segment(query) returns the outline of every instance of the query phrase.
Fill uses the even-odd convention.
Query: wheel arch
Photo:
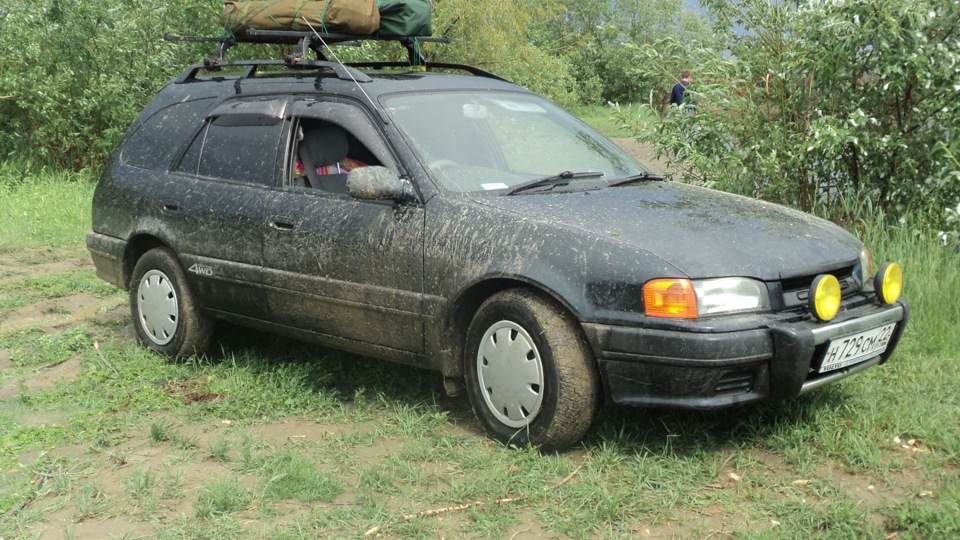
[[[579,322],[583,320],[573,306],[555,291],[539,283],[514,276],[496,276],[477,281],[460,292],[450,304],[450,308],[445,318],[443,327],[444,351],[441,368],[446,384],[447,393],[453,395],[458,394],[462,387],[461,383],[464,375],[463,366],[463,357],[467,330],[478,309],[487,299],[500,292],[511,289],[524,289],[534,292],[559,306]]]
[[[129,291],[130,283],[134,269],[138,261],[144,254],[153,249],[161,247],[173,250],[168,244],[159,238],[151,234],[141,233],[131,237],[127,244],[126,249],[123,255],[123,261],[122,265],[124,290]],[[174,254],[179,261],[179,256],[174,252]]]

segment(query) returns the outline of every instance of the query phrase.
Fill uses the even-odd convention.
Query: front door
[[[345,193],[346,172],[355,166],[382,165],[397,170],[396,161],[370,118],[360,106],[344,103],[313,103],[293,110],[302,114],[293,120],[287,184],[272,200],[264,246],[264,283],[269,291],[270,319],[277,323],[311,332],[319,340],[347,350],[374,351],[380,356],[409,361],[423,353],[422,295],[424,207],[419,204],[396,204],[356,200]],[[309,141],[310,136],[325,137],[318,141]],[[300,151],[308,145],[312,151]]]

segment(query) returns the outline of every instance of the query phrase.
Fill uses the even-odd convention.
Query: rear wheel
[[[599,380],[593,357],[576,320],[553,302],[528,289],[513,289],[496,294],[481,305],[469,326],[466,345],[465,370],[468,393],[475,412],[489,435],[506,444],[539,446],[542,450],[559,450],[577,443],[589,427],[596,412],[599,390]]]
[[[205,352],[212,337],[213,324],[210,319],[200,314],[197,303],[187,285],[185,276],[175,255],[167,248],[156,248],[145,253],[136,264],[129,288],[131,313],[137,337],[144,345],[158,353],[173,358],[184,358]]]

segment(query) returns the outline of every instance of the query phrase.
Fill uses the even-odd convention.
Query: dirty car
[[[192,66],[162,89],[132,125],[99,182],[93,198],[93,227],[86,240],[100,278],[129,291],[132,321],[140,342],[163,356],[185,357],[205,351],[220,320],[439,372],[450,394],[466,391],[485,431],[503,443],[563,450],[583,438],[602,402],[639,407],[716,408],[796,396],[888,360],[905,328],[909,308],[900,295],[902,274],[896,262],[873,266],[864,244],[841,227],[795,210],[660,178],[568,112],[530,91],[469,66],[408,70],[387,64],[345,65],[319,58],[288,66],[276,61],[237,61],[234,73],[207,72],[204,64]]]

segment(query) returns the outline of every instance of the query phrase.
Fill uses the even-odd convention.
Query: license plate
[[[819,373],[827,372],[858,363],[881,354],[887,349],[895,327],[897,323],[893,323],[849,336],[834,339],[830,341],[820,368]]]

